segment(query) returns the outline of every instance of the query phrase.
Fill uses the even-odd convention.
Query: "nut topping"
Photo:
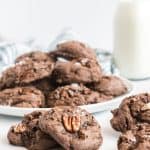
[[[150,110],[150,103],[148,103],[144,105],[141,110],[143,111],[146,110]]]
[[[14,132],[17,133],[21,133],[25,131],[26,129],[25,125],[24,125],[21,123],[20,123],[14,127]]]
[[[64,115],[62,119],[63,119],[63,123],[66,130],[72,133],[77,132],[80,128],[80,117],[78,116],[70,116]]]

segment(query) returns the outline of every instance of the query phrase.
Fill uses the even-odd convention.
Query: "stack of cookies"
[[[146,93],[142,93],[134,96],[130,96],[130,97],[124,99],[118,108],[112,111],[113,115],[111,122],[112,127],[117,131],[121,132],[122,133],[118,141],[118,149],[121,150],[150,150],[150,94]]]
[[[123,94],[127,92],[127,88],[123,81],[119,78],[115,76],[108,76],[104,74],[101,68],[100,64],[98,64],[94,50],[82,43],[77,41],[70,41],[58,45],[54,51],[47,53],[39,51],[36,51],[22,55],[15,60],[15,64],[7,69],[1,74],[0,81],[0,105],[7,105],[17,107],[28,107],[39,108],[61,106],[75,106],[91,104],[102,102]]]
[[[8,139],[10,143],[14,145],[23,146],[30,150],[98,150],[102,143],[102,139],[100,126],[97,122],[93,116],[86,111],[76,106],[63,106],[59,107],[56,107],[48,111],[35,111],[31,113],[26,115],[23,119],[22,122],[16,125],[11,127],[8,133]]]

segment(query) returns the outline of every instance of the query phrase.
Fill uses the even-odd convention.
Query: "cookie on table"
[[[33,87],[15,87],[17,88],[7,89],[0,91],[0,105],[5,105],[17,107],[26,107],[30,108],[43,107],[45,106],[45,98],[42,92],[39,90]]]
[[[126,131],[125,133],[122,133],[120,137],[119,136],[118,145],[118,150],[150,150],[150,124],[138,124],[134,129]]]
[[[150,126],[150,94],[148,93],[143,93],[141,94],[135,95],[124,99],[118,108],[112,111],[113,115],[113,118],[111,120],[111,124],[114,129],[118,131],[124,132],[131,129],[135,127],[137,123],[148,123]]]
[[[92,104],[105,101],[110,99],[113,97],[108,97],[102,94],[100,94],[97,92],[93,91],[90,89],[81,84],[74,84],[76,83],[68,85],[60,87],[59,87],[50,93],[47,99],[47,105],[48,107],[63,106],[76,106],[83,105]]]
[[[81,57],[82,58],[96,59],[96,55],[93,49],[89,47],[83,43],[82,43],[78,41],[68,41],[57,45],[57,47],[55,51],[51,52],[50,51],[50,55],[54,57],[55,58],[59,57],[66,58],[68,60],[76,59]]]
[[[78,83],[82,83],[86,84],[87,83],[98,82],[100,79],[102,75],[102,71],[101,68],[96,61],[91,59],[85,58],[81,58],[76,60],[65,62],[57,62],[53,71],[52,76],[53,80],[58,84],[63,84]]]
[[[34,81],[41,79],[45,77],[49,77],[51,74],[54,67],[54,63],[51,61],[44,61],[36,62],[38,61],[33,61],[30,59],[28,60],[20,61],[20,62],[2,72],[2,74],[0,78],[0,89],[2,89],[17,86],[15,85],[20,85],[27,84]]]
[[[16,58],[15,63],[18,63],[22,61],[29,60],[30,58],[30,60],[39,62],[44,61],[42,62],[46,61],[44,62],[50,61],[54,61],[52,57],[50,57],[48,53],[40,51],[31,51],[33,52],[26,53]]]
[[[39,127],[39,119],[42,114],[46,112],[43,111],[35,111],[27,115],[23,118],[22,122],[16,125],[11,127],[9,131],[7,136],[10,143],[14,145],[21,146],[23,146],[30,150],[46,150],[56,148],[61,148],[59,144],[50,136],[42,131],[41,130]]]
[[[101,129],[99,124],[98,123],[92,115],[86,111],[80,108],[76,107],[63,106],[61,107],[56,107],[45,113],[40,117],[39,121],[39,125],[42,131],[43,131],[54,138],[64,149],[68,149],[68,150],[72,149],[77,150],[98,150],[102,143]]]
[[[112,76],[113,75],[109,76],[102,76],[102,77],[99,82],[91,84],[92,85],[89,85],[90,88],[99,92],[103,93],[103,94],[115,97],[115,96],[119,96],[126,93],[128,89],[127,88],[127,87],[123,81],[123,80],[116,76]]]

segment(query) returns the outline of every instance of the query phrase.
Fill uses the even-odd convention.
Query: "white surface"
[[[100,103],[87,105],[81,106],[81,108],[85,109],[89,112],[91,113],[95,113],[107,110],[110,110],[114,108],[119,104],[117,103],[120,103],[123,98],[131,94],[133,90],[134,87],[133,86],[131,82],[123,78],[122,79],[128,88],[128,92],[127,93],[117,97],[109,101],[104,102]],[[22,108],[6,106],[0,106],[0,114],[5,115],[16,116],[21,117],[19,116],[24,116],[24,114],[26,114],[36,110],[47,110],[50,108]]]
[[[29,36],[36,37],[41,42],[49,40],[53,40],[54,36],[63,28],[69,26],[73,28],[73,31],[77,32],[85,40],[91,45],[95,47],[101,47],[105,49],[112,49],[112,42],[113,44],[112,35],[112,25],[113,17],[116,6],[118,0],[0,0],[0,36],[6,36],[6,38],[14,40],[23,40]]]
[[[111,119],[111,115],[110,111],[104,111],[106,112],[98,113],[95,115],[97,120],[98,120],[102,127],[102,132],[104,140],[103,143],[101,150],[116,150],[117,138],[118,140],[119,133],[118,133],[111,128],[109,121]],[[11,150],[9,149],[18,150],[24,150],[24,148],[20,147],[10,146],[12,145],[8,144],[7,137],[7,133],[9,129],[10,126],[16,123],[21,120],[21,118],[9,117],[0,115],[0,149],[3,150]],[[146,81],[142,81],[134,82],[134,94],[141,92],[146,92],[150,91],[150,80],[144,80]]]
[[[150,1],[148,0],[122,0],[124,1],[120,1],[120,3],[118,7],[115,19],[115,25],[114,30],[115,28],[114,41],[114,55],[115,61],[122,75],[128,78],[133,79],[142,79],[146,78],[150,76],[150,70],[146,67],[150,65],[150,50],[149,52],[150,46],[150,18],[149,20],[150,14]]]

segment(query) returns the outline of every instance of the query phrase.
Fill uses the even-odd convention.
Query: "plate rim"
[[[117,104],[116,103],[120,104],[122,100],[126,97],[128,97],[132,93],[134,86],[132,83],[132,81],[130,81],[127,79],[123,77],[119,76],[117,77],[121,78],[124,83],[127,87],[127,89],[128,89],[126,93],[116,97],[110,100],[99,103],[92,104],[79,106],[80,107],[87,110],[87,111],[91,113],[95,113],[104,111],[109,110],[115,107],[113,106]],[[0,115],[6,115],[11,116],[22,117],[26,114],[36,110],[49,110],[52,108],[31,108],[15,107],[3,105],[0,105]],[[102,107],[103,105],[103,109],[98,108],[101,107]],[[21,112],[22,113],[17,113],[17,112]]]

